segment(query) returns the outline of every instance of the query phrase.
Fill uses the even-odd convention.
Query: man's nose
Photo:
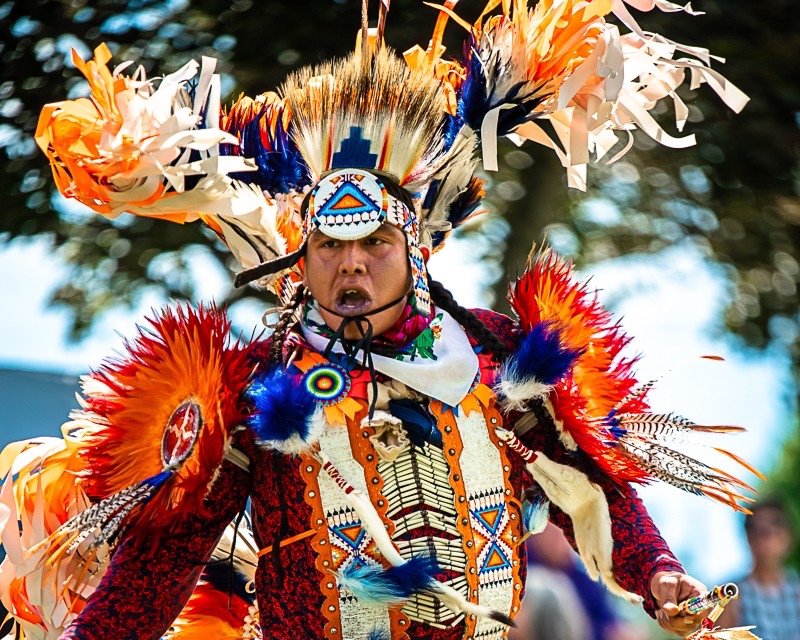
[[[339,264],[339,273],[343,275],[366,273],[366,257],[365,252],[358,241],[348,241],[343,244],[340,263]]]

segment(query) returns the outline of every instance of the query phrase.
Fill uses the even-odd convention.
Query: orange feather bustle
[[[634,377],[633,366],[636,359],[623,356],[623,350],[630,340],[586,285],[575,278],[570,264],[548,249],[531,256],[525,273],[510,286],[509,299],[526,333],[542,321],[557,330],[563,347],[578,354],[570,370],[554,384],[547,398],[558,428],[614,480],[621,482],[646,482],[662,480],[688,491],[706,496],[726,504],[737,510],[747,512],[739,503],[752,502],[741,491],[754,491],[751,487],[725,471],[708,465],[682,453],[673,447],[696,433],[734,433],[744,429],[725,425],[703,426],[673,415],[650,413],[645,398],[655,380],[641,386]],[[763,480],[764,476],[739,456],[720,448],[711,447],[714,451],[729,458]]]
[[[139,330],[139,335],[126,345],[127,354],[108,360],[84,382],[84,407],[74,424],[85,429],[79,452],[88,468],[81,478],[82,486],[93,499],[101,499],[165,470],[169,465],[161,450],[168,426],[178,408],[189,402],[200,411],[199,432],[188,454],[169,480],[145,507],[140,520],[158,526],[171,522],[177,510],[186,513],[199,508],[224,457],[232,429],[244,421],[246,410],[241,397],[252,370],[247,358],[248,349],[238,342],[230,345],[230,322],[216,307],[194,309],[180,306],[175,309],[165,309],[159,317],[149,320],[151,328]]]
[[[636,384],[632,369],[635,360],[623,358],[621,352],[629,340],[618,324],[613,323],[611,315],[588,289],[574,278],[571,265],[549,250],[532,257],[526,272],[510,287],[509,299],[526,333],[539,322],[547,322],[558,328],[564,346],[580,352],[570,372],[554,385],[550,398],[556,418],[563,424],[563,430],[613,478],[628,481],[646,481],[646,474],[629,458],[607,444],[609,435],[604,425],[598,424],[597,419],[604,418]],[[636,397],[626,405],[625,411],[645,411],[647,407],[643,397]]]

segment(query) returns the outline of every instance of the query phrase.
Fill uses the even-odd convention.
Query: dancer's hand
[[[651,580],[650,589],[659,607],[656,611],[656,619],[662,628],[676,635],[685,636],[697,628],[709,611],[688,615],[680,611],[678,604],[689,598],[706,593],[706,587],[699,581],[692,577],[682,573],[673,571],[663,571],[655,573]]]

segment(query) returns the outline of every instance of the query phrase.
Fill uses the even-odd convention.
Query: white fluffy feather
[[[500,382],[494,387],[501,399],[500,403],[504,411],[526,411],[528,402],[547,398],[552,390],[552,385],[545,384],[534,379],[530,379],[519,382],[515,381],[513,366],[504,365],[499,376]]]
[[[579,554],[590,576],[595,580],[600,579],[611,592],[633,603],[641,603],[642,598],[621,588],[613,575],[612,564],[613,539],[611,532],[611,520],[606,497],[601,488],[590,481],[584,473],[572,467],[554,462],[541,452],[537,452],[537,458],[525,466],[543,490],[549,499],[571,518]]]

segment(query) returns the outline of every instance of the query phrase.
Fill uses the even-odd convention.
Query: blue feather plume
[[[239,145],[220,144],[220,155],[238,155],[255,160],[257,167],[257,171],[231,173],[231,177],[245,183],[254,184],[270,194],[285,193],[291,190],[301,191],[303,187],[310,184],[309,171],[289,132],[281,126],[275,127],[273,132],[267,121],[269,107],[265,106],[257,116],[248,121],[239,120],[230,123],[228,131],[239,138]]]
[[[550,505],[549,501],[542,491],[529,491],[522,503],[522,514],[524,526],[524,532],[532,534],[537,534],[542,532],[548,524],[550,515]]]
[[[287,374],[284,369],[277,367],[256,377],[247,392],[247,396],[256,410],[248,420],[248,424],[255,433],[258,441],[285,441],[293,437],[306,441],[311,429],[311,419],[317,407],[315,399],[306,388],[301,377]]]
[[[373,628],[369,633],[367,640],[391,640],[391,634],[388,630],[384,629],[377,628]]]
[[[531,98],[530,91],[524,92],[526,82],[521,81],[508,88],[504,95],[497,95],[496,88],[489,78],[503,77],[509,70],[502,67],[504,63],[500,57],[487,60],[481,58],[479,44],[474,33],[465,41],[464,52],[464,60],[466,75],[458,97],[457,115],[449,126],[452,130],[459,122],[468,124],[474,131],[480,131],[484,118],[489,111],[502,104],[515,106],[501,111],[498,118],[497,135],[501,137],[511,132],[519,125],[531,119],[531,114],[541,100]],[[490,70],[489,65],[495,66]]]
[[[548,385],[554,384],[567,373],[582,352],[580,349],[571,349],[564,346],[562,342],[559,330],[551,322],[538,322],[525,337],[519,347],[506,364],[506,374],[503,378],[509,382],[517,384],[532,380]]]
[[[361,602],[367,605],[374,604],[397,604],[405,601],[418,592],[434,588],[436,583],[435,575],[439,570],[437,563],[431,557],[421,556],[410,559],[402,565],[385,569],[353,563],[338,574],[340,585],[352,593]]]

